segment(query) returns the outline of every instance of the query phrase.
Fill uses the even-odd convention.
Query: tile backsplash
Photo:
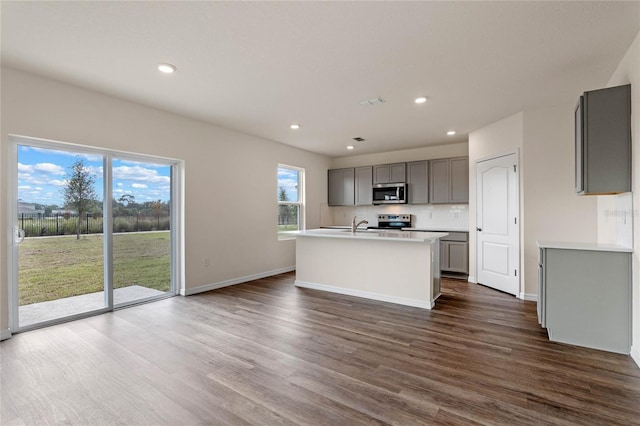
[[[350,225],[353,216],[357,216],[359,220],[366,219],[369,223],[371,227],[377,225],[377,214],[409,214],[413,215],[413,227],[455,230],[468,230],[469,222],[468,204],[462,204],[460,205],[414,205],[356,206],[324,207],[321,211],[321,226],[342,225]]]

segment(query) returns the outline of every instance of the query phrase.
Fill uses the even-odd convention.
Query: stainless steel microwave
[[[372,190],[373,205],[388,204],[407,204],[407,183],[389,183],[387,184],[374,184]]]

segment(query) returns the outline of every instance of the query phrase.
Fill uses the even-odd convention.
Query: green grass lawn
[[[74,236],[41,237],[27,238],[19,245],[19,305],[25,305],[67,297],[103,291],[104,264],[103,259],[103,237],[99,234],[81,235],[80,241]],[[115,234],[113,239],[114,269],[114,288],[118,288],[137,285],[162,291],[170,291],[170,233],[165,232],[131,233]]]

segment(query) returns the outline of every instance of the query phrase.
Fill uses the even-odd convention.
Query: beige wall
[[[232,131],[201,122],[11,69],[3,69],[1,74],[2,142],[0,153],[0,196],[3,200],[0,221],[6,229],[0,236],[0,331],[8,327],[7,291],[8,283],[7,247],[10,225],[7,221],[8,161],[8,134],[14,134],[185,160],[185,270],[187,290],[216,283],[293,267],[295,263],[295,240],[278,241],[276,233],[276,166],[282,163],[306,168],[307,227],[319,226],[321,205],[326,202],[326,174],[331,162],[329,158],[270,141]],[[204,257],[212,259],[209,267],[204,266]]]
[[[537,276],[538,254],[536,241],[543,240],[552,241],[597,242],[597,201],[595,197],[576,195],[574,191],[575,174],[574,145],[574,103],[526,111],[524,115],[524,144],[522,158],[524,204],[523,237],[522,245],[524,257],[524,293],[537,294]]]
[[[536,242],[540,240],[552,240],[586,242],[595,242],[597,238],[596,199],[591,197],[578,197],[574,192],[573,104],[529,110],[519,113],[471,133],[469,139],[470,173],[470,204],[469,209],[470,229],[475,229],[476,206],[475,187],[475,163],[479,160],[519,151],[520,177],[520,206],[521,270],[520,297],[534,299],[537,292],[537,267],[538,263]],[[470,236],[470,280],[477,276],[475,234],[471,231]]]
[[[476,282],[477,273],[476,258],[476,246],[477,242],[475,230],[476,226],[476,162],[490,158],[516,152],[520,155],[523,144],[523,113],[518,113],[469,134],[469,178],[470,182],[469,197],[469,269],[470,273],[469,281]],[[520,180],[520,192],[522,201],[522,176]],[[521,206],[521,226],[523,215]],[[522,166],[520,171],[522,175]]]
[[[631,83],[632,98],[632,189],[637,193],[633,200],[633,217],[635,224],[633,228],[633,245],[635,249],[633,256],[632,310],[633,314],[632,325],[633,334],[632,339],[632,355],[640,366],[640,256],[637,251],[640,246],[640,227],[638,223],[640,204],[640,197],[636,196],[640,186],[640,63],[640,32],[632,44],[608,83],[608,87]],[[601,221],[612,208],[615,212],[619,207],[612,203],[610,197],[598,197],[598,214]],[[605,231],[599,236],[602,242],[610,242],[613,238],[610,234],[610,227],[608,235]],[[628,195],[622,195],[617,198],[623,198]]]
[[[468,155],[468,142],[459,143],[435,146],[430,146],[412,149],[392,151],[373,154],[354,155],[344,157],[334,158],[332,162],[332,168],[336,168],[357,167],[398,162],[406,162],[449,157],[464,156]]]

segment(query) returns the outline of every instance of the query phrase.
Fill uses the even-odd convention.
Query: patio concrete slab
[[[44,302],[21,306],[19,308],[19,322],[21,327],[45,321],[82,313],[93,310],[101,309],[105,307],[104,298],[104,292],[97,292],[88,294],[70,297]],[[165,292],[136,285],[120,288],[114,290],[114,305],[135,301],[166,294]]]

